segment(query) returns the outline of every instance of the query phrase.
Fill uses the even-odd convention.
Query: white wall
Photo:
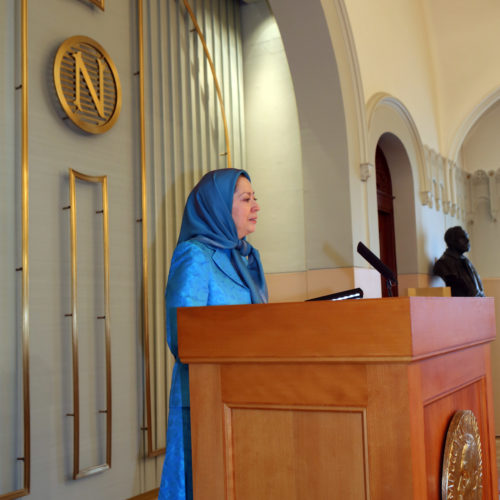
[[[467,172],[472,173],[478,170],[483,170],[486,172],[500,168],[500,147],[498,144],[498,124],[500,120],[500,103],[497,103],[487,110],[480,118],[472,128],[465,139],[462,148],[462,163],[463,167]]]
[[[426,0],[424,3],[427,9],[429,22],[429,29],[432,34],[434,62],[436,75],[436,86],[439,99],[439,125],[443,152],[447,156],[456,138],[456,132],[478,104],[498,87],[500,82],[500,69],[496,63],[497,49],[500,43],[500,34],[497,28],[500,22],[500,5],[496,2],[482,0],[472,3],[465,0],[448,0],[438,1]]]
[[[471,196],[469,217],[471,221],[468,227],[471,240],[471,260],[482,278],[500,278],[500,259],[496,250],[500,244],[500,222],[496,219],[500,198],[498,169],[500,168],[500,145],[498,139],[498,125],[500,118],[500,105],[496,104],[483,114],[470,131],[463,144],[461,154],[464,167],[470,174],[469,183]]]
[[[420,133],[423,143],[438,149],[439,143],[436,119],[437,105],[433,72],[425,15],[421,1],[413,0],[377,0],[369,2],[362,0],[344,0],[346,5],[355,40],[365,96],[367,101],[375,94],[383,91],[402,101],[411,114]]]
[[[303,192],[301,142],[297,110],[292,80],[281,36],[274,17],[265,1],[243,5],[241,10],[245,107],[245,125],[247,158],[246,165],[251,176],[261,208],[257,230],[249,239],[261,251],[265,273],[293,272],[305,270],[304,190]]]
[[[472,3],[465,0],[443,0],[438,2],[431,0],[376,0],[369,2],[362,0],[344,0],[347,8],[355,39],[366,99],[383,90],[401,100],[410,111],[420,131],[423,143],[439,151],[445,156],[453,156],[459,146],[457,133],[478,104],[497,89],[500,81],[500,68],[495,64],[497,48],[500,42],[500,34],[496,28],[500,20],[500,7],[497,3],[485,0]]]
[[[270,5],[276,17],[287,55],[292,77],[297,105],[301,138],[304,195],[306,262],[307,269],[325,269],[351,267],[354,261],[353,242],[353,228],[350,185],[350,168],[356,165],[349,156],[349,141],[347,136],[346,115],[342,88],[331,35],[321,1],[315,0],[306,3],[300,0],[271,0]]]

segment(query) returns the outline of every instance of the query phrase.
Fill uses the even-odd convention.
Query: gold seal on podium
[[[481,500],[483,488],[482,454],[480,437],[476,418],[472,410],[463,410],[455,412],[448,429],[444,452],[442,478],[442,500]]]

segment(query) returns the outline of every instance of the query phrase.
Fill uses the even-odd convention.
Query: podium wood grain
[[[430,298],[403,298],[240,306],[225,306],[180,309],[178,313],[179,350],[182,361],[190,363],[190,378],[195,498],[204,500],[297,499],[439,499],[442,452],[449,422],[454,412],[460,409],[472,409],[478,420],[483,448],[484,498],[492,498],[496,488],[495,450],[490,377],[489,344],[495,337],[493,299]]]

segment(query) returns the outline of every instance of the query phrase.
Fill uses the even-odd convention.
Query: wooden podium
[[[178,309],[179,357],[190,365],[190,377],[194,491],[196,500],[235,499],[239,500],[408,499],[440,499],[442,456],[448,426],[455,410],[472,409],[478,421],[483,454],[483,499],[498,498],[489,345],[495,337],[494,299],[406,297],[398,298]]]

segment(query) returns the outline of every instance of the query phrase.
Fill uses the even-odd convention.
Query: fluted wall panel
[[[175,247],[186,199],[192,188],[205,172],[227,166],[227,151],[222,117],[213,76],[201,42],[182,0],[149,0],[144,2],[144,13],[145,149],[146,156],[147,200],[149,327],[151,343],[153,426],[155,448],[164,447],[167,412],[167,399],[173,362],[165,341],[165,318],[164,293],[171,256]],[[233,0],[191,0],[190,4],[207,44],[222,92],[228,124],[233,167],[244,168],[242,72],[239,9],[239,3]]]

